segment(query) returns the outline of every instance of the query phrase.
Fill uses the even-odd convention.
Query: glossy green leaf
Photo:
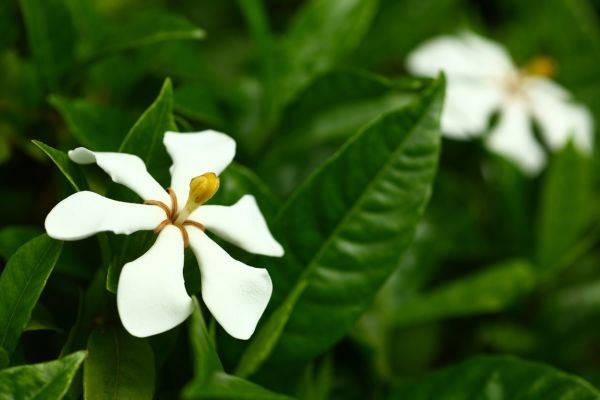
[[[64,119],[70,131],[80,144],[95,151],[115,151],[120,145],[127,131],[134,121],[130,115],[118,109],[109,107],[104,105],[95,104],[86,100],[72,100],[57,96],[50,97],[50,103],[54,106]]]
[[[534,268],[528,262],[518,261],[510,261],[489,267],[465,277],[452,281],[421,295],[415,297],[394,310],[394,315],[389,316],[393,324],[402,326],[422,323],[444,318],[455,317],[497,312],[502,310],[533,288],[536,282],[536,276]]]
[[[15,254],[10,258],[0,277],[0,322],[0,346],[10,354],[14,349],[21,334],[30,319],[32,311],[61,252],[62,243],[51,239],[45,234],[31,240],[19,248]]]
[[[389,400],[402,399],[420,400],[429,399],[444,400],[470,398],[486,400],[534,399],[573,400],[600,400],[600,392],[589,383],[578,377],[562,372],[544,364],[526,361],[511,357],[501,356],[479,356],[471,359],[463,363],[431,374],[417,382],[399,390],[389,397]]]
[[[86,400],[153,399],[155,378],[154,359],[152,349],[146,339],[135,338],[118,328],[106,328],[93,331],[88,342],[88,356],[84,365],[84,396]]]
[[[43,74],[49,87],[53,90],[59,87],[61,77],[67,73],[74,60],[75,40],[76,36],[71,16],[63,0],[20,0],[21,7],[28,36],[28,41],[36,63]]]
[[[40,229],[35,227],[18,225],[16,226],[10,226],[0,229],[0,257],[6,260],[23,244],[41,233]]]
[[[76,373],[86,356],[85,352],[81,351],[53,361],[37,364],[14,367],[0,371],[0,394],[3,399],[35,400],[40,399],[57,400],[62,399],[69,387]]]
[[[75,163],[71,162],[66,153],[63,152],[36,140],[31,141],[46,154],[54,163],[76,191],[86,190],[87,184],[79,166]]]
[[[572,143],[562,150],[552,162],[543,184],[537,230],[537,263],[542,273],[552,272],[559,265],[562,257],[569,252],[581,234],[590,225],[589,216],[591,201],[590,159],[578,151]]]
[[[262,260],[260,264],[274,267],[269,269],[274,284],[272,306],[281,304],[293,292],[295,287],[308,281],[306,290],[299,298],[292,315],[271,358],[279,363],[307,360],[322,352],[342,337],[351,327],[398,264],[403,253],[410,243],[417,224],[428,202],[437,165],[440,139],[439,130],[439,119],[444,90],[443,79],[434,83],[418,102],[377,119],[351,139],[291,197],[274,223],[276,236],[284,245],[287,254],[280,260]]]

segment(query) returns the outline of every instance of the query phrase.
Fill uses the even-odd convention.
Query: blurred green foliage
[[[554,155],[541,176],[525,178],[513,164],[486,151],[480,142],[440,141],[437,125],[443,96],[443,79],[432,81],[408,77],[404,68],[405,55],[429,37],[471,29],[505,44],[519,65],[544,54],[557,62],[556,79],[592,110],[597,126],[600,122],[600,2],[593,0],[550,0],[539,2],[508,0],[240,0],[231,2],[178,0],[8,0],[0,2],[0,260],[0,367],[0,395],[16,393],[25,398],[42,386],[47,398],[207,398],[256,399],[505,398],[584,399],[600,397],[600,301],[599,156],[585,157],[570,145]],[[243,343],[227,336],[211,320],[206,323],[199,303],[189,323],[153,338],[135,340],[122,330],[115,309],[114,291],[121,266],[147,249],[154,236],[141,233],[126,238],[106,235],[60,246],[41,235],[44,218],[53,205],[72,192],[87,188],[126,201],[136,197],[111,182],[95,168],[71,164],[65,151],[78,146],[139,154],[159,181],[165,185],[170,161],[160,143],[165,129],[183,131],[220,130],[234,137],[238,144],[237,162],[224,172],[216,204],[232,204],[247,192],[255,195],[269,223],[289,254],[281,260],[258,258],[228,247],[237,258],[269,268],[274,282],[274,297],[252,340]],[[186,284],[190,293],[198,296],[199,276],[196,266],[186,265]],[[112,341],[127,350],[117,353]]]

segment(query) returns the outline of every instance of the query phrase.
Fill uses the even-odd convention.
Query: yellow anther
[[[200,206],[208,201],[218,191],[220,183],[218,176],[215,173],[209,172],[192,179],[190,183],[190,189],[188,198],[184,208],[177,217],[176,223],[180,223],[186,220],[191,213]]]
[[[553,59],[549,57],[545,56],[539,56],[530,61],[523,69],[526,74],[545,77],[554,77],[556,70],[556,65]]]

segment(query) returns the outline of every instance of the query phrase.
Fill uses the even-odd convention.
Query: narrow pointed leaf
[[[67,154],[60,150],[54,148],[36,140],[31,141],[46,154],[54,163],[76,191],[86,190],[87,184],[79,166],[74,163],[68,158]]]
[[[88,356],[84,365],[84,399],[89,400],[111,400],[124,399],[140,400],[153,398],[155,377],[153,352],[147,340],[135,338],[118,328],[109,328],[105,330],[95,330],[90,337],[88,343]]]
[[[0,346],[10,354],[14,349],[21,334],[29,321],[34,307],[37,302],[49,276],[52,271],[61,252],[62,243],[51,239],[45,234],[33,239],[21,246],[8,262],[0,277],[0,336]]]
[[[0,371],[0,396],[4,399],[36,400],[40,399],[58,400],[63,398],[67,391],[78,369],[86,356],[86,352],[80,351],[54,361],[37,364],[14,367]]]
[[[504,356],[479,356],[462,363],[431,374],[417,382],[397,391],[390,396],[389,400],[403,399],[420,400],[430,399],[443,400],[473,398],[488,400],[503,399],[542,399],[565,400],[600,400],[600,392],[589,383],[578,377],[563,372],[546,365]]]

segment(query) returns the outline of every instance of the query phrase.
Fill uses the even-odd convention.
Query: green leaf
[[[522,360],[513,357],[499,356],[479,356],[458,365],[447,368],[429,375],[417,382],[395,392],[388,400],[407,399],[415,400],[434,399],[438,400],[472,398],[487,400],[512,399],[536,399],[575,400],[600,399],[600,393],[592,385],[580,378],[563,372],[546,365]]]
[[[37,65],[42,72],[50,89],[55,91],[60,85],[61,79],[73,64],[76,34],[69,11],[62,0],[20,0],[21,7],[27,32],[29,45]]]
[[[4,399],[34,400],[39,399],[58,400],[63,398],[67,391],[76,373],[86,356],[85,352],[81,351],[59,359],[54,361],[37,364],[14,367],[0,371],[0,392]]]
[[[150,174],[165,187],[168,187],[170,159],[162,142],[165,131],[175,131],[176,127],[173,116],[173,94],[171,81],[166,79],[158,96],[155,100],[136,122],[123,141],[118,152],[134,154],[143,159]],[[136,258],[149,248],[149,239],[153,236],[151,232],[140,232],[121,238],[112,238],[115,257],[110,264],[107,279],[107,287],[109,291],[116,293],[120,272],[124,263]],[[125,188],[114,184],[109,191],[109,197],[127,201],[135,201],[139,198]]]
[[[174,14],[170,14],[161,10],[160,12],[153,11],[138,13],[132,18],[128,19],[125,24],[122,23],[114,27],[107,40],[108,45],[102,51],[108,52],[119,51],[150,45],[167,41],[180,40],[197,40],[205,38],[205,32],[184,18]]]
[[[153,352],[151,347],[145,339],[135,338],[119,328],[106,328],[93,331],[88,342],[88,356],[84,365],[84,399],[88,400],[121,399],[153,399],[155,377]]]
[[[6,260],[23,244],[41,233],[39,229],[35,227],[15,225],[17,226],[10,226],[0,229],[0,257]]]
[[[553,160],[543,184],[541,201],[537,229],[537,263],[542,273],[552,273],[560,264],[561,258],[569,252],[579,237],[588,226],[591,207],[591,196],[590,159],[579,152],[571,142]]]
[[[431,292],[416,296],[393,311],[393,315],[389,316],[394,325],[403,326],[422,323],[444,318],[496,312],[501,311],[534,287],[536,280],[534,268],[527,262],[517,260],[506,262],[483,269],[463,278],[452,281],[432,290]]]
[[[22,246],[18,250],[9,260],[0,277],[0,322],[0,346],[10,354],[14,349],[21,334],[30,319],[32,311],[61,252],[62,243],[51,239],[45,234],[33,239]]]
[[[42,150],[54,163],[58,167],[61,172],[67,179],[73,188],[77,191],[85,190],[87,188],[87,184],[79,166],[69,160],[68,155],[63,152],[34,139],[32,143]]]
[[[285,104],[294,97],[296,93],[310,82],[316,76],[328,70],[357,46],[369,27],[377,6],[377,0],[350,0],[346,1],[312,0],[298,13],[282,42],[283,57],[279,72],[281,78],[280,87],[281,102]]]
[[[295,193],[285,206],[274,224],[276,236],[286,248],[286,256],[280,260],[261,260],[260,264],[273,266],[269,271],[274,283],[272,307],[281,304],[300,285],[307,281],[307,288],[301,296],[276,348],[270,355],[278,364],[308,360],[322,352],[341,338],[351,327],[395,268],[412,239],[417,224],[428,202],[436,169],[440,144],[439,119],[445,85],[442,79],[435,82],[419,101],[407,107],[379,118],[351,139]]]
[[[93,103],[86,100],[72,100],[57,96],[50,96],[50,103],[54,106],[64,119],[70,131],[77,140],[84,146],[92,149],[95,151],[115,151],[120,145],[128,129],[134,122],[133,118],[128,114],[118,109]]]

